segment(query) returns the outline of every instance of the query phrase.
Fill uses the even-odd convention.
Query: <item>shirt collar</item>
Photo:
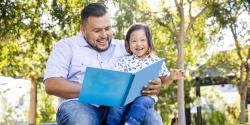
[[[86,40],[85,40],[83,35],[81,34],[83,33],[79,33],[79,35],[77,37],[78,45],[81,47],[90,47]]]
[[[149,57],[150,59],[150,55],[145,55],[147,56],[143,59],[140,58],[136,55],[134,54],[132,55],[134,59],[140,60],[143,61],[148,59]]]

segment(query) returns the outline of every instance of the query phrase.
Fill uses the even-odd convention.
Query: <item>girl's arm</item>
[[[172,80],[171,75],[167,76],[161,76],[160,78],[162,82],[162,84],[168,84],[172,83],[173,79]]]
[[[173,80],[180,80],[180,79],[184,80],[185,79],[185,75],[184,70],[175,70],[169,73],[171,74],[167,76],[161,76],[160,78],[163,84],[168,84],[172,83]]]

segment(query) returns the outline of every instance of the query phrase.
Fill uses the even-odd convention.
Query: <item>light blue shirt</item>
[[[58,42],[55,43],[52,51],[48,59],[46,70],[44,76],[44,80],[48,78],[55,77],[62,77],[77,84],[82,84],[82,83],[86,68],[88,66],[107,69],[113,69],[115,62],[120,58],[126,55],[127,55],[127,53],[125,49],[125,46],[123,41],[115,40],[113,39],[110,46],[106,51],[102,52],[98,52],[89,46],[89,45],[85,40],[81,34],[78,35],[70,38],[63,39]]]

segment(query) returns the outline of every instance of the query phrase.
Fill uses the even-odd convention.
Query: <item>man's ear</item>
[[[80,28],[81,33],[85,34],[86,30],[86,27],[82,24],[81,23]]]

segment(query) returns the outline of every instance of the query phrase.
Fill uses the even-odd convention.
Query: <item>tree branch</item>
[[[177,31],[176,27],[177,27],[172,16],[171,17],[171,21],[173,25],[173,31],[176,32]]]
[[[183,0],[180,0],[180,4],[183,5]]]
[[[161,21],[159,20],[161,19],[157,19],[157,22],[162,26],[166,27],[171,33],[175,38],[177,35],[176,31],[173,30],[170,26],[166,24]]]
[[[243,58],[240,51],[240,47],[237,35],[235,30],[237,29],[233,27],[235,26],[232,26],[235,24],[230,24],[229,27],[230,25],[230,30],[231,30],[235,43],[237,54],[239,56],[241,63],[243,60]]]
[[[249,60],[250,61],[250,48],[248,48],[248,55],[246,59],[247,60]],[[249,63],[250,63],[250,62],[249,62]]]
[[[246,58],[246,62],[245,66],[247,73],[249,72],[250,68],[250,48],[248,48],[248,54]],[[247,76],[248,76],[248,75],[247,74]]]
[[[179,13],[180,18],[181,18],[183,13],[182,8],[182,4],[180,2],[179,4],[177,0],[174,0],[176,6]]]
[[[186,33],[188,33],[191,28],[191,26],[192,26],[194,21],[202,14],[204,13],[204,12],[208,7],[208,5],[206,5],[197,15],[193,17],[191,14],[191,9],[189,15],[190,21],[186,30]],[[191,7],[191,6],[190,5],[190,7]]]
[[[189,14],[189,18],[191,19],[192,18],[191,9],[192,5],[192,1],[188,0],[189,6],[189,12],[188,10]]]

